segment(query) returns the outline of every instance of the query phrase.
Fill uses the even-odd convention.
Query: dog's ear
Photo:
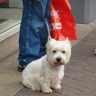
[[[52,38],[50,37],[52,36],[48,36],[48,40],[46,44],[47,49],[48,49],[50,45],[54,43],[56,40]]]
[[[57,41],[53,38],[51,38],[51,36],[48,36],[48,42],[53,41]]]
[[[69,41],[68,38],[68,37],[64,40]]]
[[[70,43],[69,39],[68,41],[68,36],[65,40],[66,42]]]
[[[70,47],[71,47],[71,43],[68,39],[68,37],[65,39],[65,43],[66,41],[69,45],[70,43]]]

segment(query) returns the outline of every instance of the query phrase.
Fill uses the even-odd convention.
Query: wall
[[[77,23],[89,23],[93,21],[95,18],[96,20],[96,0],[69,0],[70,3],[72,8],[72,13]]]

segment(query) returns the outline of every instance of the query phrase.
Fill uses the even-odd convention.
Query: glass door
[[[21,20],[22,12],[22,0],[0,0],[0,34],[13,27],[19,24],[20,24]]]

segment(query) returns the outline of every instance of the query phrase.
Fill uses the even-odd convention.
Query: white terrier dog
[[[27,87],[32,89],[33,90],[37,90],[41,91],[40,90],[45,93],[51,93],[52,91],[52,89],[50,88],[57,89],[61,89],[61,80],[63,79],[64,75],[64,65],[65,65],[69,62],[71,54],[71,45],[68,39],[67,39],[64,41],[57,41],[54,39],[50,38],[47,43],[46,45],[46,49],[47,55],[46,55],[39,59],[35,61],[34,61],[27,65],[27,66],[24,70],[22,74],[22,84]]]

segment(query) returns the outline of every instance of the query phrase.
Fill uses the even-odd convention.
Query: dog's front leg
[[[57,84],[52,87],[55,89],[61,89],[61,85],[59,84]]]
[[[52,93],[52,88],[51,90],[50,85],[47,79],[46,81],[46,78],[42,77],[41,77],[40,76],[39,81],[41,88],[42,92],[47,93]]]
[[[57,79],[52,80],[52,84],[51,84],[53,89],[61,89],[61,84],[60,86],[61,82],[59,79],[60,78],[55,78]]]

